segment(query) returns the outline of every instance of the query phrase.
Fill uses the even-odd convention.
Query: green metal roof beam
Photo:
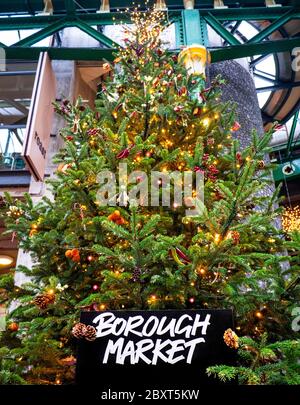
[[[50,58],[54,60],[91,60],[89,61],[101,60],[114,61],[113,53],[118,51],[115,49],[87,48],[62,48],[40,47],[7,47],[5,50],[7,59],[22,60],[38,60],[40,52],[48,52]]]
[[[76,8],[75,1],[73,0],[64,0],[66,11],[68,15],[75,15],[76,13]],[[55,8],[55,5],[54,6]]]
[[[286,39],[282,40],[270,41],[265,41],[258,44],[249,44],[249,43],[210,50],[213,63],[222,61],[227,60],[236,59],[250,56],[274,53],[288,51],[300,45],[300,37],[298,38]]]
[[[292,145],[294,138],[296,128],[299,116],[299,109],[294,116],[292,125],[288,140],[286,154],[288,157],[290,154],[292,149]]]
[[[247,42],[250,43],[258,43],[265,39],[266,38],[272,33],[277,30],[286,23],[292,18],[296,18],[294,16],[293,10],[289,11],[272,23],[267,27],[261,31]]]
[[[34,29],[43,28],[62,19],[68,17],[65,15],[45,15],[41,16],[32,16],[20,17],[0,18],[0,30],[11,30],[30,29]],[[124,14],[118,13],[95,13],[89,14],[79,15],[80,19],[90,25],[111,25],[119,22],[128,23],[130,22],[130,18]]]
[[[117,52],[117,49],[82,48],[62,48],[40,47],[25,47],[14,46],[5,48],[7,59],[18,59],[37,60],[40,52],[49,52],[50,57],[51,59],[66,60],[100,60],[104,58],[111,61],[113,60],[112,52]],[[232,46],[216,49],[210,49],[212,59],[212,63],[260,54],[266,54],[291,50],[295,47],[300,45],[300,38],[292,38],[294,39],[289,39],[274,41],[265,41],[260,44],[247,44]]]
[[[216,17],[220,21],[240,21],[244,20],[248,21],[263,20],[271,20],[280,18],[285,13],[289,11],[294,11],[295,15],[299,14],[299,9],[298,12],[295,8],[288,6],[284,6],[282,7],[245,7],[235,8],[219,9],[201,10],[201,14],[204,16],[210,13]]]
[[[250,8],[208,9],[201,10],[201,16],[204,17],[212,14],[218,21],[243,21],[268,20],[276,20],[282,17],[283,13],[292,12],[292,18],[300,18],[300,12],[291,7],[275,7],[271,8],[262,7],[258,8],[252,7]],[[58,21],[67,15],[65,14],[55,14],[53,15],[41,15],[0,18],[0,30],[34,29],[46,27],[48,25]],[[113,12],[109,13],[96,13],[76,14],[80,15],[80,19],[91,25],[110,25],[119,21],[130,22],[129,16],[123,13],[117,12]],[[182,10],[169,10],[168,14],[169,18],[180,17]]]
[[[210,13],[204,17],[205,21],[225,40],[231,45],[239,45],[242,43],[235,37]]]
[[[87,34],[97,40],[101,43],[109,48],[117,48],[121,46],[100,32],[91,27],[87,24],[79,19],[75,21],[74,21],[72,25],[75,26],[86,33]]]
[[[64,18],[59,21],[46,27],[24,39],[12,45],[12,46],[19,47],[23,47],[30,46],[53,34],[66,26],[67,22]]]

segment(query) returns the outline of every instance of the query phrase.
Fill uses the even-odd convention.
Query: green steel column
[[[287,150],[286,155],[289,156],[291,152],[292,148],[292,144],[294,139],[295,132],[298,120],[299,114],[299,109],[294,116],[294,117],[291,129],[288,140],[287,146]]]
[[[182,18],[183,32],[185,45],[198,44],[208,46],[208,39],[207,28],[205,20],[201,18],[200,11],[195,9],[191,10],[182,10]]]

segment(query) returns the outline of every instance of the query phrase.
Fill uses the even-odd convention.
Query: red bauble
[[[19,327],[18,323],[14,322],[10,323],[8,326],[8,330],[12,332],[14,332],[18,331]]]

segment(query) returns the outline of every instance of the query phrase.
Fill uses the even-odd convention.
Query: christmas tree
[[[17,237],[21,248],[32,255],[33,268],[20,267],[16,270],[29,277],[22,286],[15,286],[13,273],[0,277],[1,301],[9,307],[6,332],[1,333],[0,364],[0,384],[60,384],[74,381],[76,337],[94,340],[95,331],[79,323],[80,311],[115,309],[234,308],[236,320],[236,334],[229,329],[224,336],[225,343],[242,354],[237,367],[220,365],[209,368],[208,373],[226,381],[239,375],[241,383],[263,384],[267,383],[300,383],[298,357],[300,343],[291,327],[293,309],[299,301],[298,263],[299,235],[296,231],[285,243],[286,236],[276,221],[281,211],[277,205],[279,189],[272,195],[266,193],[266,187],[271,181],[271,168],[266,159],[272,129],[261,138],[254,130],[251,144],[242,150],[237,136],[240,125],[236,120],[234,104],[219,102],[223,80],[218,77],[210,83],[205,83],[205,76],[187,71],[184,57],[180,58],[164,49],[160,36],[166,25],[159,12],[133,14],[133,25],[125,28],[125,47],[120,50],[112,66],[106,64],[103,68],[113,69],[113,75],[101,85],[94,110],[84,105],[80,98],[74,105],[67,100],[55,105],[55,111],[66,119],[66,127],[60,132],[66,144],[56,157],[58,168],[55,178],[48,180],[52,195],[35,204],[27,193],[22,200],[15,200],[7,193],[1,210],[7,232]],[[187,192],[177,192],[182,180],[165,183],[163,175],[170,173],[190,173]],[[203,200],[196,198],[195,175],[203,179]],[[288,260],[284,253],[285,249],[293,250],[291,266],[281,265]],[[153,171],[163,176],[156,180],[151,182]],[[134,181],[128,177],[135,172]],[[107,182],[101,181],[104,172]],[[183,196],[183,204],[177,202]]]

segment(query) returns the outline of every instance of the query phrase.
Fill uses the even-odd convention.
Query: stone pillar
[[[242,149],[247,146],[248,146],[251,141],[251,133],[254,128],[261,137],[264,131],[260,108],[258,102],[256,90],[253,79],[248,70],[244,68],[241,64],[235,61],[225,61],[210,65],[208,72],[208,81],[220,74],[226,82],[222,89],[222,101],[231,101],[236,103],[236,108],[237,120],[241,126],[240,130],[235,133],[236,138],[239,139]],[[263,190],[259,192],[260,195],[271,196],[275,190],[275,186],[274,182],[270,182]],[[275,221],[275,227],[282,228],[280,216]],[[264,161],[269,162],[269,155],[265,155]],[[287,264],[282,264],[282,268],[287,268]],[[270,176],[272,179],[272,174]]]
[[[251,139],[251,133],[252,129],[256,129],[261,136],[264,132],[263,125],[254,82],[250,73],[238,63],[234,61],[226,61],[213,64],[209,67],[208,79],[211,79],[220,74],[222,78],[226,80],[226,84],[222,88],[222,101],[234,101],[237,105],[237,121],[241,124],[241,129],[237,132],[237,136],[241,143],[242,147],[244,147],[248,145]]]

